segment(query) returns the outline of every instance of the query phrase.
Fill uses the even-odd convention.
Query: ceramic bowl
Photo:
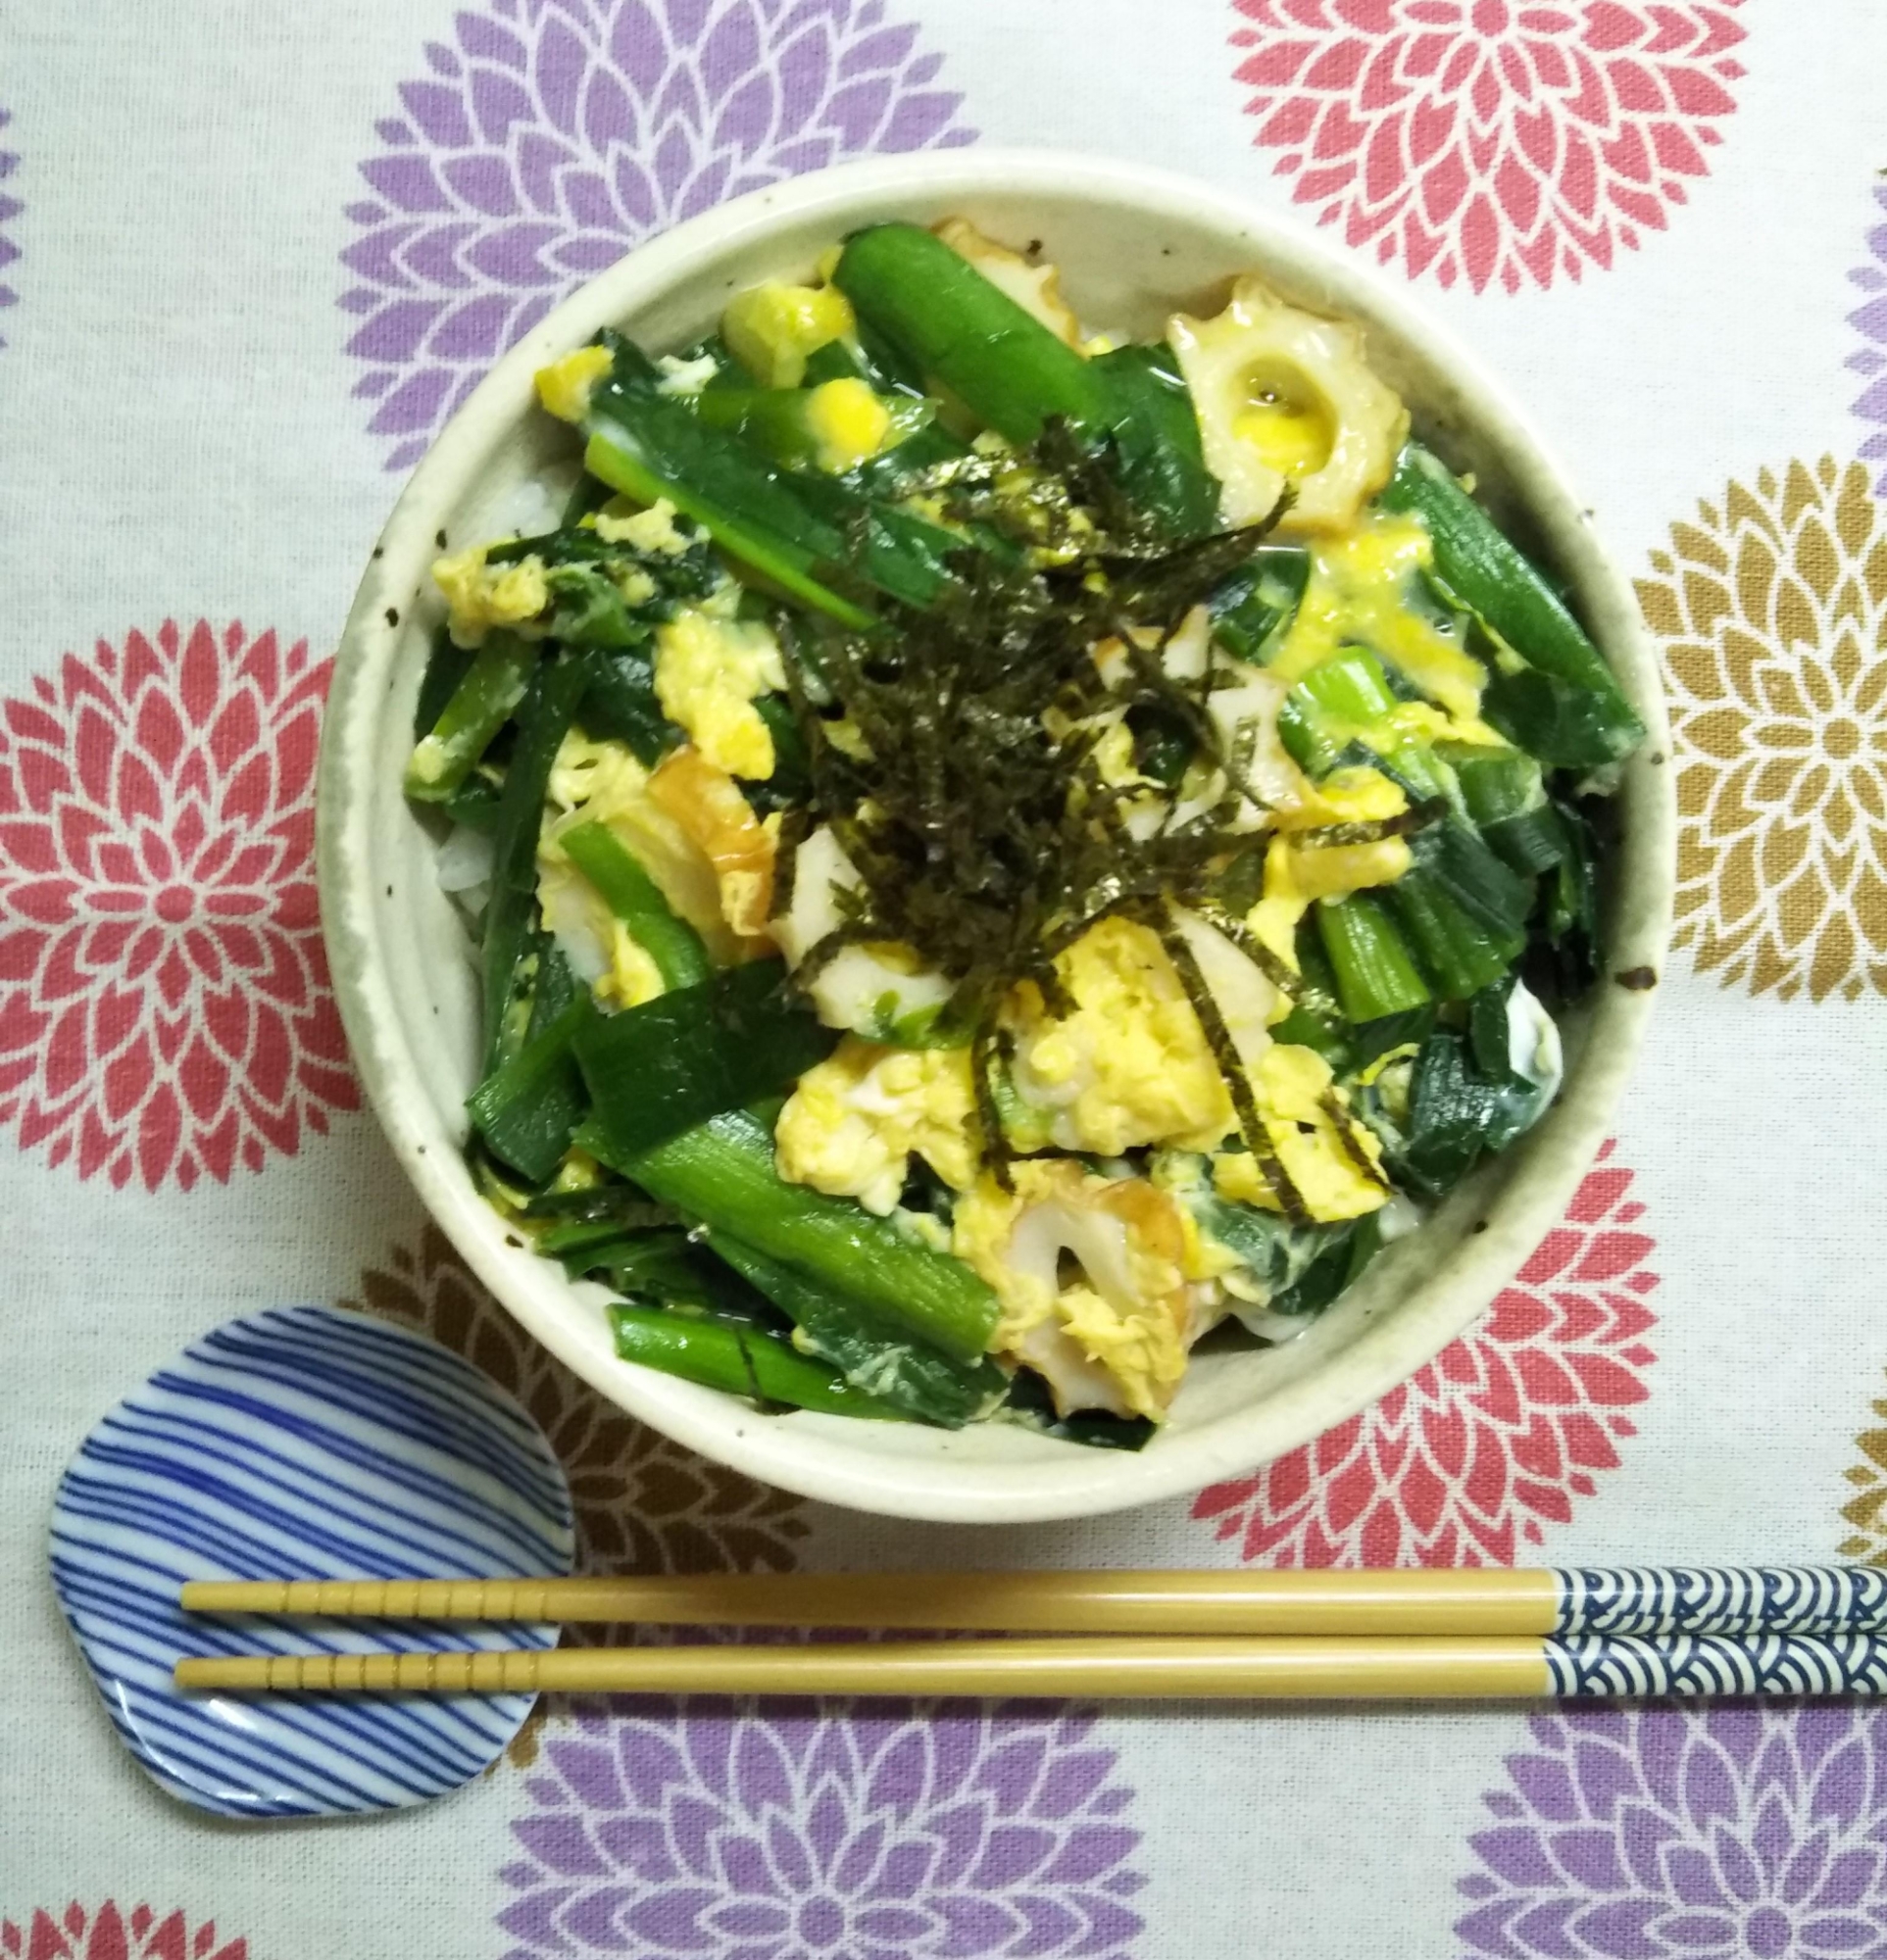
[[[1292,224],[1204,184],[1117,162],[1062,154],[977,150],[886,158],[823,172],[742,197],[640,246],[543,319],[470,397],[415,471],[370,562],[341,645],[325,722],[318,804],[320,888],[329,961],[358,1069],[405,1172],[476,1274],[533,1336],[621,1407],[709,1457],[802,1494],[868,1511],[925,1520],[1001,1524],[1103,1513],[1196,1490],[1299,1446],[1400,1384],[1471,1324],[1554,1224],[1597,1151],[1641,1041],[1665,949],[1672,882],[1673,808],[1661,685],[1627,581],[1598,543],[1590,512],[1499,385],[1405,293]],[[1555,1108],[1517,1148],[1476,1175],[1297,1341],[1268,1349],[1199,1356],[1162,1432],[1141,1454],[1085,1449],[998,1423],[950,1432],[800,1414],[777,1415],[615,1358],[602,1292],[528,1251],[476,1194],[460,1153],[478,1035],[473,970],[465,929],[435,877],[436,842],[400,794],[416,696],[437,612],[427,570],[438,552],[534,519],[535,484],[572,466],[574,436],[533,406],[533,370],[614,324],[655,351],[682,346],[711,326],[729,294],[762,278],[804,277],[823,247],[863,223],[895,218],[928,223],[955,213],[1005,241],[1038,241],[1084,320],[1146,338],[1176,309],[1211,313],[1229,275],[1254,270],[1293,302],[1365,324],[1373,367],[1409,403],[1417,431],[1458,469],[1473,471],[1490,508],[1558,569],[1651,730],[1623,781],[1606,976],[1568,1027],[1568,1073]]]

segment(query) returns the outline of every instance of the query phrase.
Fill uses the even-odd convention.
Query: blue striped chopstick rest
[[[1555,1569],[1561,1598],[1554,1632],[1559,1635],[1720,1635],[1724,1636],[1887,1634],[1887,1571],[1865,1566],[1828,1567],[1701,1567]]]
[[[439,1629],[399,1622],[193,1618],[178,1609],[178,1590],[186,1579],[519,1577],[570,1571],[574,1538],[565,1472],[536,1423],[474,1366],[426,1339],[356,1314],[313,1305],[276,1308],[223,1324],[159,1370],[95,1426],[62,1476],[50,1530],[50,1567],[57,1598],[121,1739],[163,1788],[198,1808],[241,1819],[344,1814],[417,1803],[467,1783],[496,1759],[528,1715],[534,1695],[241,1702],[177,1694],[171,1670],[183,1655],[553,1646],[557,1629],[512,1623]]]

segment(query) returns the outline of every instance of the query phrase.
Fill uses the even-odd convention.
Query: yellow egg
[[[770,281],[739,293],[724,311],[720,328],[728,349],[765,388],[795,388],[801,384],[809,356],[832,341],[851,336],[856,328],[852,308],[842,292],[829,285],[815,287]]]
[[[1146,1143],[1199,1137],[1201,1149],[1217,1143],[1232,1125],[1231,1104],[1219,1071],[1183,986],[1157,936],[1144,925],[1116,917],[1102,921],[1058,957],[1056,964],[1073,1007],[1065,1018],[1050,1016],[1032,985],[1019,988],[1010,1016],[1015,1043],[1014,1086],[1026,1108],[1019,1123],[1011,1126],[1019,1148],[1036,1150],[1044,1145],[1110,1157]]]
[[[1063,1414],[1085,1407],[1162,1419],[1184,1373],[1188,1348],[1203,1324],[1190,1270],[1200,1259],[1199,1241],[1174,1199],[1141,1179],[1105,1179],[1067,1159],[1035,1159],[1012,1166],[1014,1190],[1004,1193],[987,1174],[957,1203],[952,1247],[996,1292],[1002,1310],[991,1347],[1043,1374]]]
[[[612,740],[594,741],[573,727],[561,742],[547,779],[546,798],[563,815],[584,805],[593,805],[595,813],[602,816],[619,800],[640,795],[648,773],[622,742]]]
[[[1302,848],[1282,840],[1281,858],[1285,872],[1283,888],[1295,899],[1339,899],[1359,890],[1394,884],[1410,867],[1413,860],[1408,841],[1397,836],[1352,845]],[[1267,853],[1266,897],[1270,896],[1271,860]]]
[[[843,376],[823,383],[808,392],[805,404],[807,423],[819,444],[819,461],[822,468],[837,473],[854,467],[879,452],[894,421],[885,404],[865,380]]]
[[[1400,784],[1379,769],[1369,765],[1353,765],[1333,770],[1316,786],[1314,803],[1282,819],[1287,828],[1304,828],[1328,824],[1378,821],[1400,815],[1408,807],[1407,795]]]
[[[493,566],[486,562],[489,545],[480,545],[435,560],[431,568],[432,579],[447,601],[449,632],[461,647],[476,648],[493,626],[519,626],[534,619],[550,605],[544,563],[534,554],[515,563]]]
[[[643,510],[621,497],[612,499],[594,517],[593,529],[606,542],[626,544],[637,551],[677,556],[692,548],[693,537],[680,531],[674,523],[676,509],[666,497]]]
[[[1202,1152],[1172,1150],[1155,1152],[1148,1176],[1155,1188],[1171,1196],[1177,1205],[1186,1241],[1185,1273],[1190,1282],[1218,1282],[1228,1275],[1242,1276],[1248,1268],[1246,1255],[1219,1241],[1200,1222],[1199,1211],[1210,1204],[1213,1195],[1212,1175],[1213,1159]]]
[[[1416,518],[1375,512],[1342,536],[1315,539],[1311,544],[1312,572],[1296,616],[1267,671],[1293,683],[1347,644],[1364,643],[1440,707],[1405,703],[1393,719],[1408,732],[1491,742],[1501,739],[1478,718],[1486,671],[1454,635],[1441,633],[1432,617],[1407,604],[1410,586],[1432,563],[1432,542]]]
[[[575,424],[583,419],[596,385],[611,371],[614,360],[607,347],[586,346],[538,370],[534,380],[541,405],[556,417]]]
[[[1246,920],[1258,937],[1296,971],[1296,933],[1309,906],[1318,898],[1338,899],[1356,891],[1392,884],[1409,869],[1414,858],[1406,839],[1391,837],[1358,845],[1310,847],[1294,844],[1290,832],[1317,826],[1379,821],[1399,814],[1409,807],[1402,787],[1373,767],[1361,766],[1335,770],[1316,786],[1313,799],[1279,817],[1286,828],[1272,839],[1266,850],[1263,898]]]
[[[1279,1043],[1267,1050],[1253,1077],[1255,1095],[1272,1150],[1313,1219],[1329,1222],[1358,1217],[1382,1207],[1390,1193],[1380,1171],[1381,1146],[1367,1126],[1348,1116],[1348,1103],[1322,1057],[1307,1047]],[[1282,1203],[1250,1152],[1224,1152],[1213,1158],[1215,1187],[1223,1197],[1270,1210],[1282,1210]],[[1356,1158],[1359,1152],[1376,1174],[1367,1176]],[[1340,1125],[1331,1111],[1332,1102],[1348,1119]]]
[[[779,647],[770,629],[762,622],[718,617],[699,608],[687,608],[657,630],[654,684],[664,714],[686,731],[703,757],[727,774],[762,780],[772,775],[775,760],[771,733],[753,703],[758,696],[783,688],[785,681]]]
[[[780,1175],[829,1194],[856,1198],[869,1210],[884,1214],[896,1206],[914,1152],[922,1156],[941,1179],[960,1190],[975,1177],[974,1102],[967,1049],[895,1049],[847,1036],[829,1057],[801,1076],[777,1122],[775,1140]]]
[[[1132,787],[1151,782],[1140,770],[1135,755],[1132,731],[1122,714],[1104,729],[1089,751],[1089,759],[1101,782],[1110,787]]]

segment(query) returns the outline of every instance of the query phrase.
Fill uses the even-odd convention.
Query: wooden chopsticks
[[[178,1688],[230,1692],[493,1692],[539,1689],[624,1692],[964,1695],[1422,1697],[1887,1691],[1887,1574],[1864,1567],[1574,1571],[1180,1572],[1016,1572],[409,1581],[199,1582],[183,1588],[184,1610],[220,1614],[999,1633],[1066,1638],[863,1643],[665,1645],[563,1650],[221,1656],[179,1662]]]
[[[678,1576],[457,1581],[197,1582],[182,1588],[185,1611],[355,1618],[947,1631],[1166,1635],[1537,1634],[1553,1631],[1560,1607],[1552,1573],[1471,1570],[1439,1572],[1286,1572],[1061,1571]]]

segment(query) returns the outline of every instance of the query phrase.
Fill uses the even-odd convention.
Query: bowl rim
[[[835,237],[864,206],[993,194],[1068,198],[1217,228],[1250,246],[1255,270],[1281,264],[1328,291],[1331,310],[1382,320],[1458,393],[1465,425],[1494,432],[1518,495],[1574,586],[1649,730],[1632,777],[1614,955],[1621,969],[1663,974],[1674,885],[1675,808],[1662,679],[1627,578],[1613,562],[1556,457],[1479,359],[1413,297],[1296,220],[1172,172],[1065,150],[979,147],[862,159],[749,192],[642,243],[570,295],[504,355],[441,430],[404,487],[370,558],[336,653],[322,736],[316,806],[317,879],[329,970],[357,1072],[397,1158],[428,1211],[483,1284],[531,1336],[611,1401],[709,1458],[801,1495],[870,1513],[932,1522],[1017,1524],[1100,1515],[1192,1493],[1284,1455],[1388,1394],[1470,1327],[1553,1227],[1596,1155],[1640,1047],[1655,998],[1650,986],[1597,986],[1591,1042],[1552,1114],[1557,1151],[1533,1154],[1488,1204],[1486,1222],[1445,1253],[1443,1285],[1421,1280],[1422,1306],[1380,1314],[1341,1350],[1250,1405],[1268,1435],[1238,1442],[1253,1425],[1222,1414],[1196,1431],[1164,1434],[1138,1455],[1068,1446],[1068,1463],[1017,1465],[998,1488],[953,1487],[948,1433],[923,1456],[886,1456],[845,1444],[842,1418],[760,1416],[739,1400],[617,1361],[600,1367],[570,1320],[529,1297],[497,1216],[476,1194],[413,1064],[376,939],[369,824],[374,739],[398,641],[397,616],[425,578],[440,515],[461,494],[498,430],[528,414],[535,368],[660,298],[695,268],[780,227],[829,216]]]

